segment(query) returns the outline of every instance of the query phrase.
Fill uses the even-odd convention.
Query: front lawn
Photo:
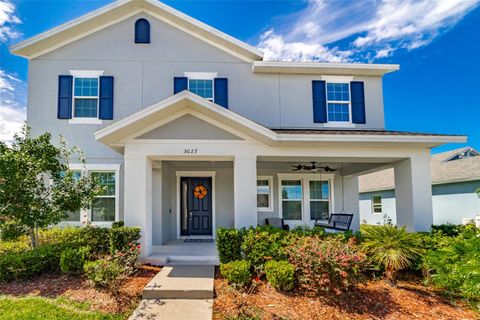
[[[72,320],[81,319],[85,320],[96,319],[100,320],[101,319],[123,319],[123,315],[111,315],[105,314],[95,311],[90,311],[87,305],[73,302],[65,299],[59,298],[56,299],[40,297],[26,297],[18,298],[14,297],[0,296],[0,320],[42,320],[46,319],[67,320]]]

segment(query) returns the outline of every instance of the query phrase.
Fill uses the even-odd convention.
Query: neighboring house
[[[476,218],[480,213],[480,198],[476,191],[480,186],[480,153],[472,148],[468,147],[433,155],[431,159],[431,169],[433,216],[433,224],[440,224],[448,223],[461,224],[463,218]],[[359,177],[360,203],[360,217],[361,223],[372,224],[383,224],[384,218],[390,218],[394,224],[397,220],[395,194],[395,185],[393,169],[388,169]]]
[[[80,165],[71,165],[81,174],[92,173],[108,188],[92,209],[71,215],[71,220],[104,224],[121,219],[128,225],[142,226],[144,254],[148,255],[154,248],[183,237],[214,237],[218,227],[245,227],[263,224],[266,217],[283,217],[289,225],[313,224],[315,220],[327,220],[331,212],[354,213],[352,228],[359,229],[359,209],[358,176],[392,164],[402,179],[396,181],[400,223],[412,230],[426,230],[432,223],[430,176],[430,148],[450,142],[465,142],[466,137],[391,131],[385,130],[382,85],[382,75],[399,69],[399,65],[264,61],[259,50],[154,0],[122,0],[114,3],[13,46],[11,52],[29,59],[29,93],[27,118],[35,135],[49,130],[54,136],[62,135],[72,144],[79,146],[87,154],[87,173],[82,173]],[[312,161],[324,169],[292,171],[293,165],[308,164]]]

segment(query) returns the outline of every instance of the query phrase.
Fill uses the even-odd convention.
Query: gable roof
[[[52,51],[67,44],[82,38],[126,19],[139,13],[145,12],[189,34],[241,59],[247,61],[261,60],[264,54],[259,50],[237,39],[195,19],[156,0],[119,0],[94,11],[14,45],[11,48],[12,53],[31,59]]]
[[[445,152],[433,155],[431,158],[431,174],[432,184],[441,184],[459,182],[480,180],[480,156],[470,157],[451,161],[447,161],[458,154],[462,154],[471,149],[476,152],[472,147],[466,147]],[[392,169],[385,170],[365,175],[359,177],[359,192],[368,192],[394,189],[395,185],[394,178],[394,170]]]

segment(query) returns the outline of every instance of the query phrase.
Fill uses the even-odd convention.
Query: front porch
[[[313,225],[316,220],[327,220],[330,213],[350,213],[354,215],[351,228],[357,231],[360,225],[359,213],[358,176],[391,167],[395,170],[398,224],[417,231],[427,230],[432,223],[432,210],[430,180],[430,147],[461,139],[456,137],[379,131],[345,130],[279,130],[266,128],[239,115],[188,92],[182,92],[97,132],[96,138],[124,154],[124,217],[126,225],[136,225],[142,228],[142,241],[145,257],[153,254],[166,259],[165,263],[173,262],[178,257],[197,255],[198,259],[213,258],[213,245],[197,247],[174,241],[185,238],[200,237],[214,239],[216,230],[221,227],[242,228],[264,224],[267,217],[281,217],[292,227],[299,225]],[[312,162],[320,167],[333,169],[291,171],[298,164],[307,165]],[[170,254],[177,248],[178,254]]]

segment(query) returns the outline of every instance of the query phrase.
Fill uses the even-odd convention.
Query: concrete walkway
[[[175,266],[165,266],[147,285],[144,289],[142,296],[143,299],[133,314],[129,319],[134,320],[146,319],[151,320],[157,319],[166,320],[170,319],[175,320],[208,320],[212,318],[214,266],[197,266],[177,265]]]

